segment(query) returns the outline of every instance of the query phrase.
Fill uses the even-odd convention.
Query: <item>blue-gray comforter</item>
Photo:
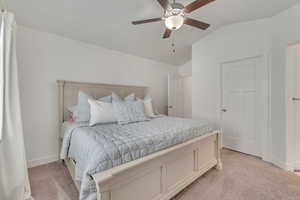
[[[80,200],[96,200],[96,185],[90,176],[95,174],[114,167],[150,154],[203,135],[212,131],[212,127],[205,121],[198,121],[186,119],[167,117],[160,117],[145,122],[141,122],[124,125],[112,124],[99,125],[91,127],[86,123],[73,124],[65,133],[63,143],[61,154],[62,159],[69,157],[76,161],[76,178],[81,181]]]

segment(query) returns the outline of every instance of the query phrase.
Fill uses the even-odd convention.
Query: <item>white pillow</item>
[[[157,115],[155,115],[153,110],[152,99],[148,99],[144,100],[144,108],[146,116],[150,117],[154,117]]]
[[[88,100],[90,107],[90,118],[89,125],[92,126],[97,124],[101,124],[117,122],[117,120],[115,117],[112,103],[109,103],[90,99]]]
[[[84,92],[80,91],[79,90],[78,97],[78,104],[74,106],[69,107],[68,109],[71,113],[71,117],[72,121],[79,122],[85,122],[89,121],[90,117],[90,106],[88,102],[88,99],[94,99],[94,98]],[[111,103],[112,101],[112,97],[110,96],[106,96],[99,99],[98,100],[98,101],[109,102]]]
[[[150,96],[147,96],[143,99],[145,100],[142,100],[138,98],[139,100],[143,101],[144,105],[144,111],[146,116],[149,117],[156,117],[156,116],[153,110],[152,99]]]

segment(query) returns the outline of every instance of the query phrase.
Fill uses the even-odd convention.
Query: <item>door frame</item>
[[[262,66],[265,68],[266,72],[265,76],[266,82],[266,87],[267,93],[265,99],[266,97],[266,113],[266,127],[265,127],[267,131],[263,133],[262,138],[261,147],[262,153],[261,151],[261,156],[262,160],[269,162],[273,162],[272,155],[272,136],[270,131],[271,129],[271,121],[270,119],[271,113],[271,71],[270,69],[271,57],[269,53],[264,53],[266,54],[256,54],[252,56],[248,56],[222,61],[220,62],[218,71],[219,83],[219,100],[218,115],[219,123],[222,131],[222,113],[221,113],[223,98],[223,71],[222,66],[227,63],[230,63],[242,61],[250,59],[261,58],[262,60]]]
[[[192,113],[193,108],[192,99],[192,81],[193,83],[192,75],[186,74],[185,75],[181,75],[183,78],[183,88],[184,86],[183,91],[184,95],[183,100],[184,98],[183,105],[184,103],[183,108],[184,118],[188,118],[192,119],[193,118]],[[185,86],[185,82],[187,78],[191,78],[191,86],[190,90],[191,96],[190,105],[191,103],[191,111],[190,116],[185,116],[186,112],[185,105],[186,103],[185,99],[186,101],[186,93]]]

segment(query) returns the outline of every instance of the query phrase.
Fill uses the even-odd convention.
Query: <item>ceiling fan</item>
[[[162,21],[164,20],[166,28],[163,38],[169,38],[173,30],[177,30],[178,29],[184,24],[188,25],[204,30],[206,30],[210,25],[206,23],[193,19],[187,17],[186,15],[212,2],[216,0],[197,0],[193,2],[186,6],[183,6],[182,4],[175,2],[175,0],[171,3],[167,0],[157,0],[164,10],[164,14],[163,17],[159,18],[146,19],[146,20],[133,21],[132,24],[136,25],[154,22]]]

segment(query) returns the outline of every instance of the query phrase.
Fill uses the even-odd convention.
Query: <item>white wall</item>
[[[286,152],[286,140],[287,136],[286,131],[285,81],[286,49],[288,44],[296,41],[300,41],[300,4],[271,18],[248,22],[235,24],[219,29],[193,45],[193,59],[192,63],[193,73],[193,117],[198,118],[205,117],[218,124],[219,120],[220,90],[220,63],[259,55],[263,55],[267,64],[270,69],[270,128],[269,133],[272,135],[269,137],[270,143],[266,150],[267,154],[265,159],[270,161],[284,168],[289,168]]]
[[[178,71],[179,75],[184,76],[192,76],[192,61],[190,61],[178,67]]]
[[[151,88],[151,93],[154,99],[156,106],[160,112],[165,113],[167,104],[167,76],[169,72],[175,70],[175,67],[165,64],[133,56],[68,39],[55,35],[47,33],[39,32],[23,27],[19,27],[17,35],[18,42],[17,47],[21,96],[21,101],[27,158],[29,161],[29,165],[35,165],[45,161],[49,161],[57,159],[58,153],[58,102],[56,80],[69,80],[105,83],[147,86]]]

